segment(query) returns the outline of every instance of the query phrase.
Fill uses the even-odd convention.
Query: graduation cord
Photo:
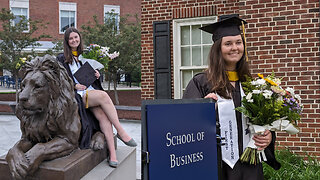
[[[88,104],[88,90],[86,90],[86,103],[85,108],[87,109],[89,107]]]

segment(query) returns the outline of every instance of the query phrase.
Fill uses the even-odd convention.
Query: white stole
[[[239,159],[238,135],[238,131],[236,117],[235,107],[232,99],[225,99],[216,94],[218,97],[217,106],[218,104],[218,111],[220,126],[220,133],[222,138],[225,138],[225,145],[221,146],[222,156],[222,160],[226,163],[232,168],[233,168],[236,163]],[[246,134],[247,125],[247,121],[245,117],[242,114],[242,119],[243,141],[243,151],[247,145],[249,141],[249,137],[250,133]],[[241,100],[244,95],[245,95],[242,89],[241,82],[240,84]]]

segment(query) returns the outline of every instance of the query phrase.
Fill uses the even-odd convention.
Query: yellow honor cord
[[[78,52],[76,51],[72,51],[72,54],[77,57],[78,57]]]
[[[239,80],[238,73],[235,71],[227,71],[227,74],[229,81],[234,82]]]
[[[243,36],[244,38],[245,51],[246,61],[248,61],[247,47],[246,39],[245,32],[245,27],[243,21],[241,21],[242,25]]]
[[[86,104],[85,108],[87,109],[89,107],[88,102],[88,90],[86,90]]]

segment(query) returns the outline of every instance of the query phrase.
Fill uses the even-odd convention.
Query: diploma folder
[[[78,80],[79,83],[88,87],[97,79],[95,75],[95,71],[88,62],[86,62],[74,73],[74,77]]]

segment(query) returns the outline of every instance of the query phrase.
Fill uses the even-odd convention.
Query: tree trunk
[[[110,92],[111,86],[111,79],[113,78],[110,78],[110,74],[107,70],[105,74],[106,76],[105,80],[108,82],[108,87],[107,91]]]
[[[114,88],[115,102],[116,105],[119,105],[119,100],[117,90],[117,76],[114,76],[113,79]]]
[[[18,101],[18,89],[19,91],[18,82],[18,77],[15,73],[14,75],[15,82],[16,96],[16,104]]]

